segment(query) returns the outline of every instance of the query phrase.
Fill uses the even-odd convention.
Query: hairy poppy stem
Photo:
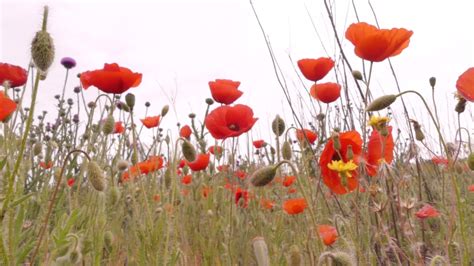
[[[50,202],[46,216],[39,233],[38,237],[38,241],[34,250],[33,254],[30,259],[31,264],[34,264],[35,259],[38,254],[41,243],[48,224],[49,219],[51,215],[55,202],[58,191],[61,184],[63,174],[67,164],[70,157],[71,156],[76,153],[81,153],[86,157],[88,161],[91,161],[91,159],[87,153],[81,150],[71,150],[66,156],[63,162],[63,164],[61,168],[58,180],[56,180],[56,185],[50,200]]]

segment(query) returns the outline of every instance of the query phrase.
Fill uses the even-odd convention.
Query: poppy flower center
[[[335,152],[332,157],[331,160],[334,161],[338,161],[342,159],[343,158],[340,158],[339,154],[336,152]]]
[[[240,126],[236,124],[232,124],[228,125],[228,128],[233,131],[238,131],[240,130]]]

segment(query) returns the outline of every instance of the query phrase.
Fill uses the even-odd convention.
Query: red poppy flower
[[[297,62],[299,68],[305,78],[311,81],[317,82],[325,77],[334,66],[334,61],[330,58],[324,58],[323,57],[316,59],[302,59]]]
[[[217,165],[217,170],[220,172],[227,172],[229,169],[229,165],[219,165],[218,167]]]
[[[144,175],[157,171],[163,167],[163,158],[160,156],[150,156],[147,160],[140,162],[135,165],[131,166],[128,170],[123,173],[121,177],[122,182],[127,181],[131,179],[133,180],[133,179],[141,174],[146,174]]]
[[[0,121],[4,121],[16,110],[17,104],[12,100],[4,95],[4,93],[0,91]]]
[[[72,187],[74,185],[75,181],[75,179],[73,178],[69,178],[67,181],[67,185],[68,187]]]
[[[155,202],[159,202],[161,200],[161,196],[159,194],[155,194],[154,196],[153,194],[153,199]]]
[[[209,163],[210,159],[210,155],[208,154],[198,154],[196,159],[194,160],[196,161],[190,162],[186,161],[187,164],[190,169],[194,171],[198,171],[206,169]]]
[[[458,93],[464,98],[469,101],[474,101],[474,67],[471,67],[462,74],[459,77],[457,81],[456,86]]]
[[[192,175],[186,175],[181,179],[181,183],[187,185],[191,183],[192,181]]]
[[[435,217],[439,216],[439,212],[432,206],[428,204],[425,204],[420,210],[415,213],[416,216],[420,219],[424,219],[428,218]]]
[[[356,131],[347,131],[339,134],[339,139],[341,146],[341,148],[338,153],[334,148],[334,142],[332,138],[326,143],[325,147],[320,156],[319,163],[321,170],[323,181],[327,187],[337,194],[344,194],[353,191],[358,185],[358,170],[351,171],[352,178],[348,178],[346,186],[341,183],[341,178],[338,172],[329,169],[328,165],[334,160],[341,160],[344,162],[348,162],[349,160],[347,156],[348,147],[351,146],[353,155],[353,163],[358,164],[360,156],[362,152],[362,140],[360,134]]]
[[[286,213],[291,215],[298,214],[303,212],[307,206],[307,203],[305,199],[303,198],[297,198],[293,199],[289,199],[284,202],[282,208],[283,206],[283,209]]]
[[[288,187],[292,185],[296,179],[296,176],[285,176],[283,181],[282,184],[283,186]]]
[[[209,146],[208,152],[214,155],[216,154],[214,153],[220,154],[218,155],[222,154],[223,148],[220,146],[211,146],[210,148]]]
[[[395,28],[391,29],[379,29],[364,22],[351,24],[347,30],[345,35],[348,40],[352,42],[355,47],[355,51],[356,55],[363,59],[374,62],[380,62],[388,58],[400,54],[409,44],[413,32],[403,28],[399,29]]]
[[[247,177],[247,173],[244,171],[239,169],[235,171],[234,175],[238,178],[242,180],[243,180]]]
[[[123,126],[123,122],[119,121],[117,122],[115,122],[114,131],[113,133],[116,134],[120,134],[124,132],[125,131],[125,127]]]
[[[432,156],[432,161],[434,164],[441,165],[448,165],[449,162],[447,158],[439,156],[434,156],[433,158]]]
[[[338,234],[336,228],[330,225],[319,225],[318,228],[318,232],[320,237],[323,241],[326,246],[330,246],[330,245],[334,244],[338,237]]]
[[[121,94],[126,91],[132,87],[137,87],[141,83],[142,77],[142,73],[134,73],[129,69],[124,67],[120,67],[116,62],[111,64],[104,64],[104,68],[99,70],[89,71],[83,72],[80,76],[80,80],[84,89],[94,86],[100,90],[107,93]]]
[[[317,134],[314,132],[308,129],[306,129],[300,130],[302,129],[297,129],[296,131],[296,135],[297,139],[301,142],[305,140],[305,134],[310,144],[314,144],[314,143],[317,139]],[[304,130],[304,132],[303,134],[303,130]]]
[[[3,85],[4,82],[7,81],[9,82],[11,87],[16,87],[24,85],[27,81],[27,71],[24,69],[18,66],[12,65],[5,63],[0,63],[0,85]]]
[[[179,133],[181,138],[189,139],[192,133],[192,131],[189,125],[186,125],[181,128]]]
[[[262,207],[263,208],[268,210],[272,210],[274,208],[275,204],[275,202],[271,201],[272,200],[262,198],[260,202],[260,203]]]
[[[53,164],[53,162],[51,161],[47,161],[49,162],[39,162],[39,166],[44,169],[46,170],[52,168]]]
[[[255,140],[257,141],[253,141],[253,146],[257,149],[264,147],[265,143],[266,144],[264,140]]]
[[[231,104],[241,96],[244,92],[237,90],[241,82],[224,79],[217,79],[214,81],[209,82],[209,85],[211,92],[213,98],[216,102],[228,105]]]
[[[249,195],[247,190],[244,190],[240,188],[237,188],[237,190],[235,193],[235,204],[243,208],[247,208],[248,206]],[[242,202],[241,200],[242,198]]]
[[[393,161],[393,155],[394,143],[392,133],[392,127],[388,126],[388,130],[389,134],[385,137],[379,134],[378,130],[373,130],[369,139],[368,146],[368,152],[366,156],[367,163],[366,168],[368,176],[373,176],[377,175],[378,167],[380,164],[382,159],[389,164]]]
[[[189,195],[190,191],[189,189],[182,189],[180,192],[182,196],[186,196]]]
[[[289,188],[287,192],[289,194],[293,194],[297,192],[297,189],[295,188]]]
[[[159,115],[157,116],[152,116],[146,117],[143,119],[141,119],[141,121],[145,127],[149,128],[147,129],[153,128],[158,126],[160,122],[160,117]]]
[[[311,96],[316,99],[324,103],[330,103],[335,101],[340,97],[341,87],[339,84],[335,83],[327,82],[329,83],[316,83],[311,87],[310,92]]]
[[[251,108],[245,105],[238,104],[234,106],[221,106],[215,109],[209,113],[205,120],[206,127],[215,139],[225,139],[231,137],[235,137],[239,136],[244,133],[249,131],[253,126],[258,119],[253,117],[253,112]]]
[[[202,196],[205,198],[207,198],[212,191],[212,189],[211,188],[207,186],[203,186],[202,190],[201,191]]]
[[[474,184],[469,186],[468,187],[468,191],[473,192],[474,192]]]

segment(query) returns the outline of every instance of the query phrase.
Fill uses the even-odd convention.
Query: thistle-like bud
[[[384,109],[390,106],[397,98],[397,96],[392,94],[388,95],[385,95],[378,98],[373,101],[367,106],[366,111],[370,112],[371,111],[379,111]]]
[[[135,95],[131,93],[127,93],[125,97],[126,104],[127,104],[131,111],[132,110],[133,110],[135,103]]]
[[[272,124],[272,130],[277,137],[281,136],[284,132],[286,127],[284,121],[278,114],[273,121]]]
[[[357,70],[353,70],[352,73],[353,77],[357,80],[361,80],[362,82],[363,78],[362,74],[361,72]]]
[[[470,153],[467,159],[467,161],[469,169],[474,171],[474,153]]]
[[[263,237],[255,237],[252,242],[254,253],[256,257],[258,266],[269,266],[270,264],[270,260],[268,252],[268,248],[266,243]]]
[[[47,6],[45,6],[43,16],[43,23],[42,30],[37,32],[32,42],[31,49],[31,55],[34,63],[36,67],[44,73],[46,73],[49,68],[54,60],[55,50],[53,41],[51,37],[46,28],[47,24],[48,14],[49,10]]]
[[[467,100],[465,98],[461,97],[460,97],[458,101],[458,102],[455,107],[455,111],[459,113],[463,113],[465,111]]]
[[[195,159],[196,161],[196,151],[193,145],[187,140],[183,139],[182,147],[182,151],[183,155],[188,162],[193,162]]]
[[[106,119],[104,123],[103,122],[102,131],[105,135],[112,134],[114,131],[115,125],[115,121],[113,115],[109,114]]]
[[[434,88],[436,84],[436,77],[430,77],[429,79],[429,83],[432,88]]]
[[[164,105],[161,111],[161,117],[165,117],[169,110],[169,105],[165,105],[165,107]]]
[[[264,186],[271,182],[275,177],[277,171],[277,167],[270,165],[272,166],[267,166],[259,169],[254,172],[251,177],[251,183],[255,186],[259,187]]]
[[[292,266],[298,266],[302,265],[302,257],[301,250],[295,245],[294,245],[290,247],[289,261],[289,265]]]
[[[90,161],[88,164],[88,179],[91,183],[94,188],[98,191],[103,191],[105,188],[105,179],[102,170],[99,166],[95,161]]]
[[[33,147],[33,155],[35,156],[39,155],[42,151],[42,143],[40,142],[36,142],[34,146]]]
[[[289,141],[285,141],[282,146],[282,155],[283,159],[287,160],[291,160],[292,156],[292,150],[291,145]]]

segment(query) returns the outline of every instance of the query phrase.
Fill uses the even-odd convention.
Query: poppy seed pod
[[[32,42],[31,49],[31,55],[34,63],[36,67],[44,73],[48,70],[54,60],[55,50],[53,41],[46,29],[48,14],[48,8],[49,7],[45,6],[43,16],[43,25],[42,30],[37,32]]]
[[[390,106],[397,98],[397,96],[392,94],[388,95],[385,95],[380,97],[369,103],[366,109],[366,111],[370,112],[373,111],[379,111],[384,109]]]
[[[273,166],[267,166],[257,170],[252,174],[251,181],[252,185],[258,187],[264,186],[271,182],[275,177],[276,175],[277,167]]]
[[[214,102],[214,100],[210,98],[206,98],[205,102],[207,103],[205,104],[212,105]]]
[[[282,155],[283,159],[287,160],[291,160],[292,156],[292,152],[291,145],[289,141],[285,141],[282,146]]]
[[[270,261],[268,252],[268,248],[266,243],[263,237],[257,237],[253,239],[252,243],[255,256],[257,260],[257,264],[260,266],[268,266],[270,265]]]
[[[353,70],[352,73],[353,77],[357,80],[361,80],[362,82],[363,78],[362,74],[361,72],[357,70]]]
[[[90,161],[88,164],[88,179],[91,183],[94,188],[98,191],[103,191],[105,188],[105,179],[103,175],[102,170],[99,166],[95,161]]]
[[[283,119],[278,115],[277,115],[273,121],[272,124],[272,130],[276,136],[280,136],[284,133],[285,129],[285,123]]]
[[[165,107],[164,105],[161,111],[161,117],[163,117],[168,113],[169,109],[169,105],[165,105]]]
[[[188,162],[192,162],[196,160],[196,151],[194,147],[188,140],[184,139],[183,140],[182,147],[182,151],[183,155]]]
[[[467,159],[467,161],[469,169],[474,171],[474,153],[470,153]]]
[[[131,93],[127,93],[129,94],[126,94],[125,99],[126,103],[130,109],[131,110],[133,110],[135,103],[135,95]]]
[[[459,113],[463,113],[465,111],[467,100],[464,98],[460,97],[458,101],[458,102],[455,107],[455,111]]]
[[[102,128],[102,132],[107,135],[112,134],[114,131],[115,125],[115,121],[113,115],[109,114],[106,119],[104,123]]]
[[[429,83],[432,88],[434,88],[436,84],[436,77],[430,77],[429,79]]]

